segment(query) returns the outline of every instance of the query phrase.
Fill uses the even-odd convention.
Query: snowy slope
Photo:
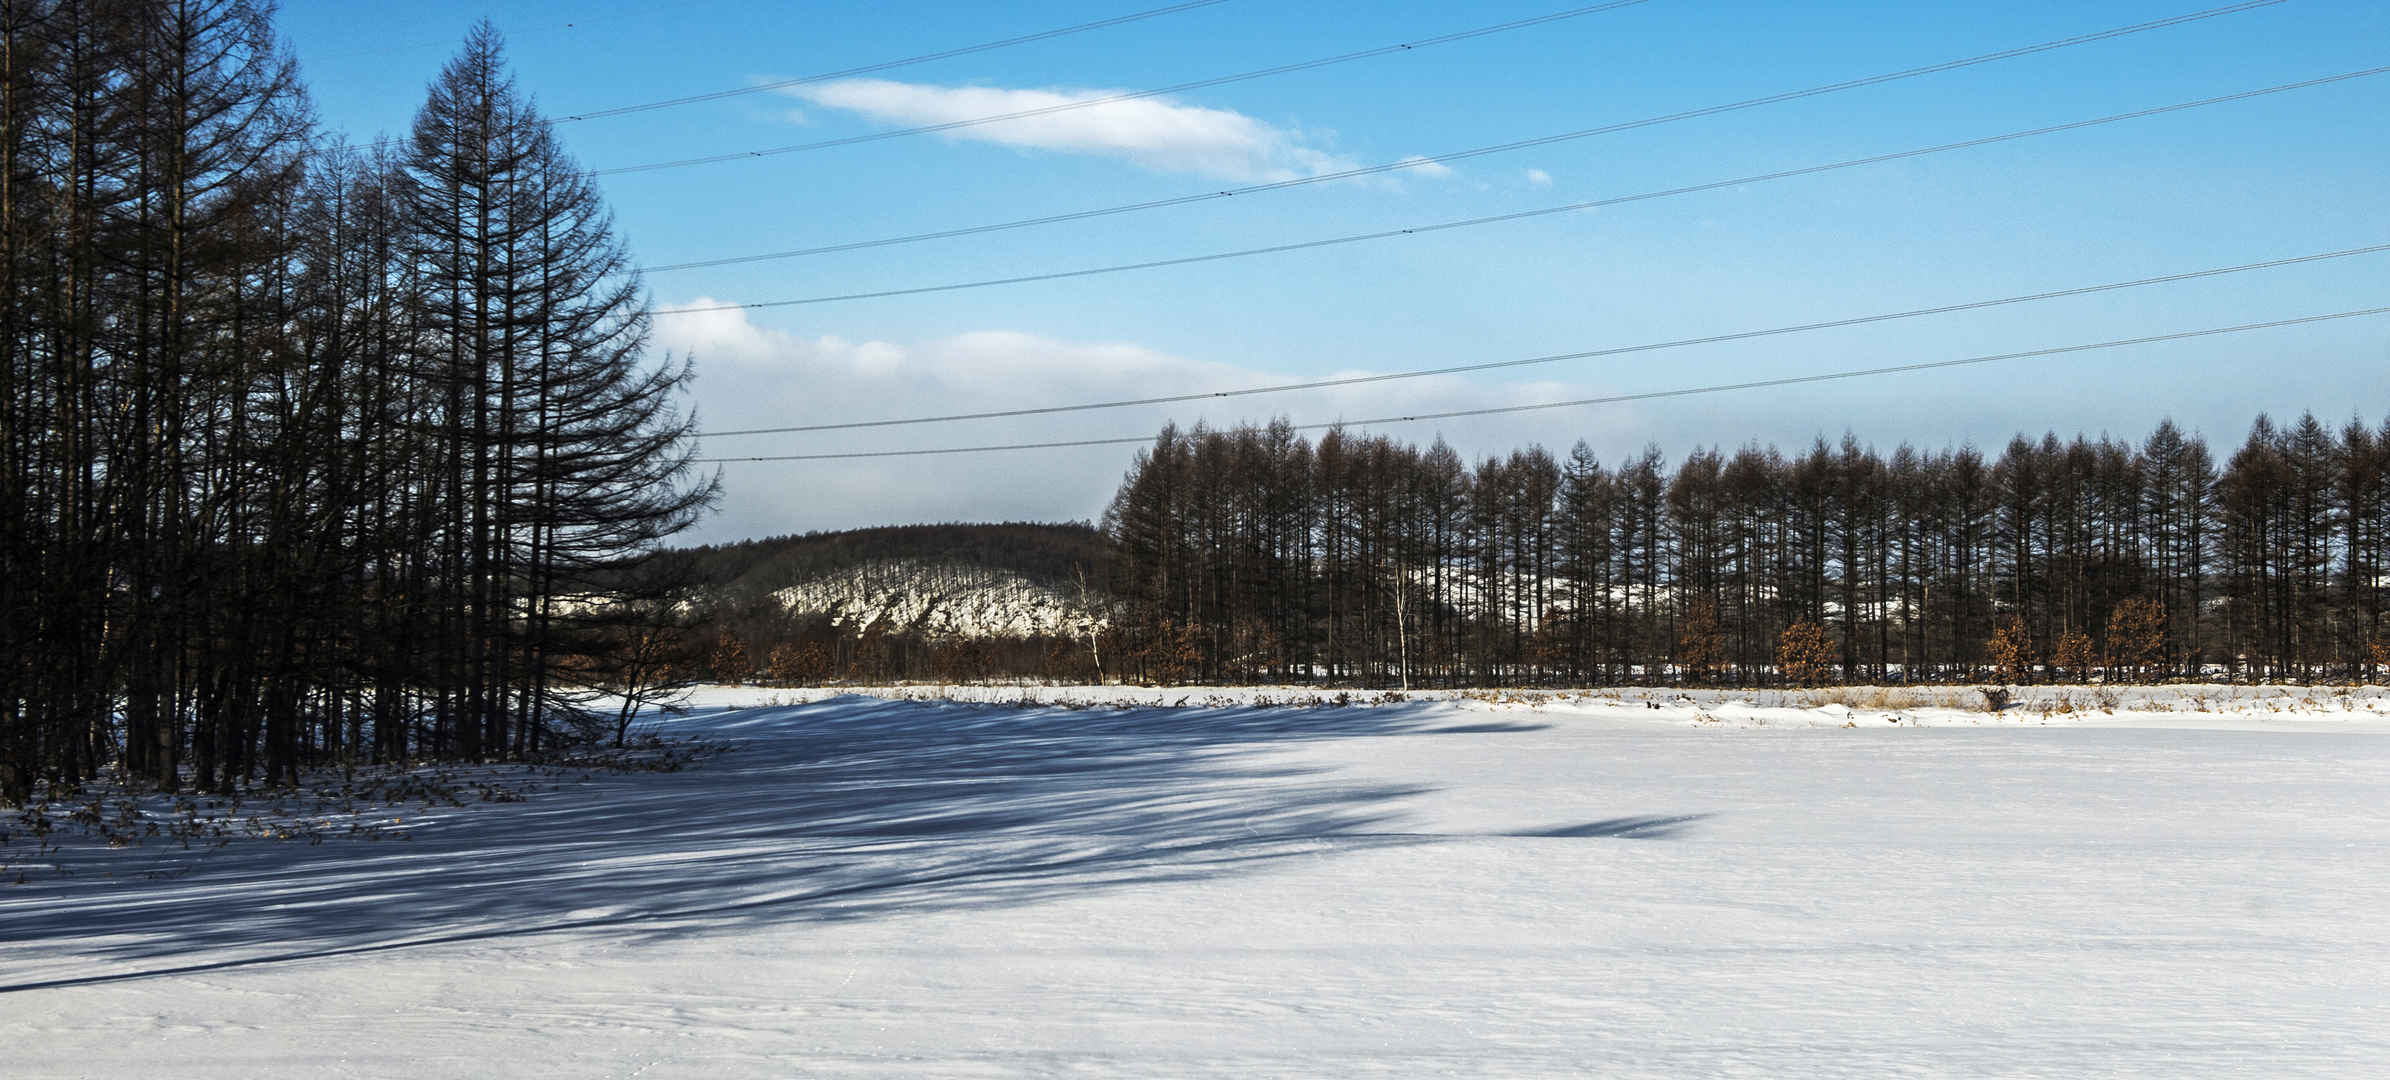
[[[877,561],[818,576],[772,593],[785,609],[798,615],[825,615],[846,632],[858,633],[877,624],[892,632],[913,632],[932,639],[1050,635],[1083,636],[1105,624],[1100,611],[1081,601],[1075,589],[1035,580],[1010,570],[907,559]]]
[[[1402,701],[1363,707],[1018,707],[840,697],[802,706],[714,711],[669,723],[737,747],[686,772],[615,775],[429,815],[404,843],[233,844],[171,877],[142,877],[145,849],[93,853],[77,876],[0,890],[0,1026],[9,1076],[1578,1076],[2374,1076],[2390,1051],[2390,742],[2379,713],[2328,705],[2149,714],[2126,728],[1789,724],[1801,701],[1765,724],[1712,723],[1629,699]]]

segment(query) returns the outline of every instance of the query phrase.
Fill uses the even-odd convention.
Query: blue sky
[[[1468,363],[1759,328],[2098,283],[2390,241],[2389,76],[1910,161],[1515,223],[1321,250],[1057,282],[719,315],[659,317],[657,345],[696,356],[702,427],[745,428],[1235,387],[1293,377]],[[604,179],[636,260],[658,264],[857,240],[1152,199],[1588,127],[1889,71],[2218,6],[2223,0],[2081,4],[1745,3],[1657,0],[1536,28],[1024,124]],[[2297,0],[2253,11],[1905,82],[1420,170],[1088,221],[843,254],[650,275],[658,306],[803,297],[1107,265],[1401,227],[1701,183],[2058,123],[2390,63],[2390,5]],[[2258,411],[2378,420],[2390,409],[2390,319],[2378,318],[1859,382],[1386,429],[1420,442],[1441,434],[1470,457],[1585,439],[1608,460],[1655,442],[1673,458],[1695,446],[1856,435],[1879,445],[2001,444],[2016,430],[2141,435],[2168,414],[2228,449]],[[289,4],[281,17],[326,125],[360,137],[403,131],[425,85],[471,21],[488,14],[506,34],[519,80],[552,116],[790,78],[1118,15],[1161,1],[1010,4],[570,3]],[[2071,344],[2389,304],[2390,254],[2104,296],[1617,359],[1188,406],[863,432],[709,440],[709,454],[800,453],[1151,434],[1163,421],[1318,420],[1617,393]],[[596,169],[827,139],[1106,90],[1143,89],[1401,42],[1575,6],[1565,3],[1226,4],[836,83],[561,126],[568,147]],[[1100,513],[1132,451],[1118,448],[889,461],[726,466],[726,500],[706,539],[923,520],[1090,518]]]

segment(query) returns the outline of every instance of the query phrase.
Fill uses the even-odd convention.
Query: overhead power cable
[[[2370,308],[2084,344],[1944,360],[1884,366],[1550,402],[1408,414],[1296,425],[1291,430],[1305,431],[1371,426],[1594,406],[1808,384],[1892,374],[1918,372],[2182,340],[2385,314],[2390,314],[2390,306]],[[908,450],[697,458],[702,463],[772,462],[914,457],[1007,451],[1149,444],[1154,440],[1149,436],[984,445]]]
[[[759,262],[875,248],[1067,222],[1274,191],[1452,162],[1728,113],[1893,82],[2102,41],[2283,3],[2288,0],[2256,0],[1876,75],[1639,119],[1432,155],[1407,157],[1398,161],[1228,189],[1001,222],[780,251],[640,267],[641,272],[656,273]]]
[[[1533,357],[1211,391],[1096,402],[885,419],[703,432],[700,439],[848,430],[1036,416],[1201,401],[1379,383],[1443,375],[1471,373],[1741,341],[2089,295],[2386,252],[2390,252],[2390,242],[2361,247],[2030,294],[1793,325]]]
[[[1228,0],[1193,0],[1185,2],[1018,36],[903,58],[794,78],[662,100],[581,112],[556,118],[555,123],[600,119],[771,91],[801,85],[858,76],[1046,40],[1221,4]]]
[[[1038,32],[806,76],[653,101],[584,111],[545,120],[549,126],[581,121],[614,117],[771,91],[801,85],[880,72],[1052,39],[1221,4],[1229,0],[1191,0],[1184,2]],[[340,148],[366,150],[372,143],[355,143]]]
[[[954,130],[1138,100],[1308,70],[1456,42],[1514,30],[1523,29],[1650,2],[1646,0],[1611,0],[1602,3],[1354,52],[1144,90],[1107,95],[1000,114],[763,149],[593,170],[591,175],[602,176],[669,169],[788,154]]]
[[[770,301],[653,309],[654,316],[774,308],[917,295],[1096,276],[1314,249],[1523,220],[1817,174],[1985,146],[2245,100],[2390,72],[2389,65],[2191,101],[1921,148],[1642,193],[1438,223],[1253,248],[1064,271],[914,287]]]

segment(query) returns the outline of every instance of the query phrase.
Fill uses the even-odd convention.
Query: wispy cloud
[[[1537,187],[1549,187],[1553,185],[1554,179],[1551,174],[1539,168],[1531,168],[1526,170],[1525,177],[1530,184]]]
[[[1188,173],[1241,181],[1280,180],[1350,168],[1353,163],[1317,147],[1307,135],[1230,110],[1180,104],[1159,97],[1109,103],[949,130],[945,137],[1023,148],[1111,157],[1157,171]],[[945,123],[1054,107],[1115,96],[1124,91],[1095,89],[1011,89],[973,86],[951,87],[870,79],[852,79],[791,88],[786,93],[817,106],[854,113],[885,123],[913,126]]]

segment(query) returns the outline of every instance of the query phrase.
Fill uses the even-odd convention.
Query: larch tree
[[[561,700],[555,664],[570,652],[574,621],[623,563],[691,524],[715,494],[715,481],[696,477],[691,458],[693,419],[676,408],[691,371],[686,362],[647,363],[648,318],[640,289],[589,175],[557,145],[551,127],[508,77],[497,32],[485,21],[443,70],[416,119],[406,161],[410,221],[429,331],[437,343],[442,516],[439,549],[446,574],[439,649],[445,673],[436,703],[441,726],[465,757],[535,750],[540,714]]]

